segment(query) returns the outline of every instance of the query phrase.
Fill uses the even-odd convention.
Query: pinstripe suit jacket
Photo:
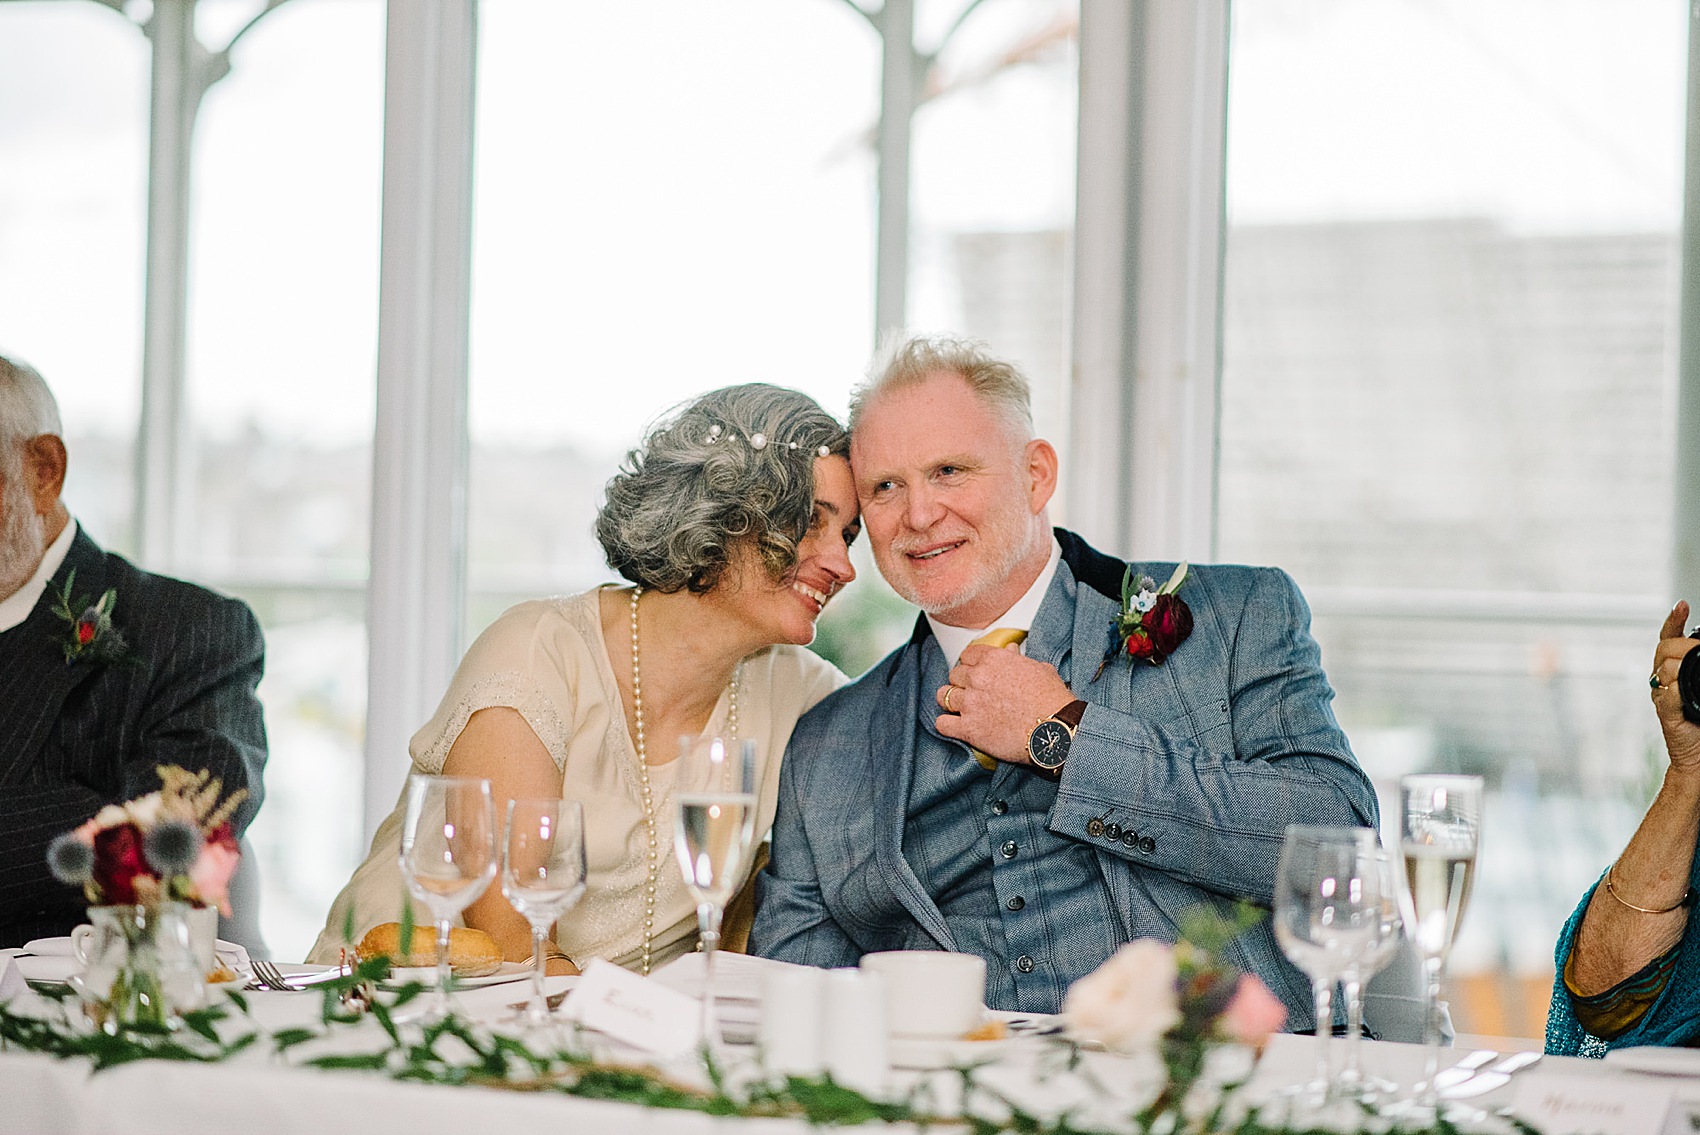
[[[33,937],[66,933],[85,918],[81,891],[53,880],[46,867],[45,850],[51,839],[90,818],[101,807],[158,789],[155,765],[172,763],[194,771],[206,767],[231,790],[245,786],[251,795],[235,817],[239,834],[259,807],[267,742],[256,690],[263,668],[263,639],[256,619],[244,603],[178,580],[142,572],[121,557],[103,552],[80,528],[49,589],[23,623],[0,634],[0,947],[20,945]],[[73,570],[75,597],[97,597],[110,587],[117,593],[112,619],[130,649],[130,658],[116,663],[66,662],[62,648],[70,629],[50,608]]]
[[[1047,818],[1050,832],[1092,846],[1121,924],[1103,929],[1117,940],[1177,938],[1181,916],[1201,904],[1229,911],[1235,899],[1270,906],[1284,827],[1293,823],[1376,826],[1377,801],[1329,707],[1332,697],[1309,626],[1309,608],[1289,576],[1275,569],[1228,566],[1195,566],[1182,593],[1196,615],[1193,635],[1160,667],[1115,661],[1093,682],[1118,606],[1124,562],[1098,553],[1072,533],[1057,529],[1063,558],[1031,628],[1026,654],[1053,665],[1087,707]],[[770,865],[758,877],[758,909],[749,944],[753,953],[816,966],[853,966],[864,951],[955,948],[950,927],[902,854],[907,804],[920,716],[937,713],[933,688],[920,689],[921,648],[931,631],[921,618],[911,642],[805,714],[793,734],[782,770]],[[1267,920],[1230,944],[1230,961],[1262,978],[1289,1007],[1289,1028],[1308,1029],[1313,1015],[1308,981],[1281,955]],[[1134,572],[1165,580],[1175,565],[1142,562]]]

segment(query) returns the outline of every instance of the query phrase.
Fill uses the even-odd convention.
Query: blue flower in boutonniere
[[[112,614],[116,600],[116,592],[110,588],[96,600],[73,596],[75,573],[74,569],[67,577],[64,587],[52,609],[54,614],[68,623],[71,629],[62,644],[67,664],[83,661],[110,663],[121,661],[129,655],[129,649],[120,632],[112,624]]]
[[[1150,577],[1140,577],[1135,585],[1131,566],[1124,572],[1120,613],[1111,622],[1110,645],[1091,680],[1096,681],[1106,667],[1121,654],[1155,665],[1160,664],[1180,646],[1193,631],[1193,617],[1189,605],[1176,594],[1188,576],[1189,564],[1182,562],[1160,588]]]

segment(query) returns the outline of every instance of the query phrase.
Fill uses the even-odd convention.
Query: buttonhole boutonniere
[[[1125,571],[1122,586],[1121,611],[1111,622],[1110,644],[1093,677],[1095,682],[1109,664],[1122,654],[1157,666],[1167,659],[1193,631],[1193,617],[1189,606],[1177,593],[1188,576],[1189,564],[1182,562],[1160,588],[1150,577],[1142,576],[1135,582],[1131,566]]]
[[[85,661],[110,663],[120,661],[128,656],[129,649],[120,632],[112,624],[112,614],[116,600],[116,592],[110,588],[96,600],[73,596],[75,573],[74,569],[68,576],[52,610],[55,615],[69,624],[69,631],[62,644],[67,664]]]

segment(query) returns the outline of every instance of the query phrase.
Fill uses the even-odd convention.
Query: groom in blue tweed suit
[[[104,552],[78,525],[59,498],[68,464],[56,402],[36,371],[0,356],[0,947],[20,946],[32,938],[65,934],[85,919],[82,891],[52,879],[44,858],[49,841],[92,817],[102,806],[139,797],[160,787],[156,765],[174,764],[220,777],[227,791],[245,787],[250,794],[233,819],[239,836],[260,805],[267,742],[256,690],[263,666],[263,639],[247,605],[181,581],[140,571],[121,557]],[[78,612],[112,590],[111,628],[125,642],[122,658],[102,658],[98,644],[68,660],[74,627],[54,611],[68,585]],[[221,934],[258,944],[254,912],[237,904],[237,924],[221,927]]]
[[[923,611],[911,640],[799,722],[783,765],[770,864],[760,877],[751,951],[773,958],[825,967],[853,965],[865,951],[936,948],[977,953],[987,960],[987,1005],[1012,1011],[1057,1012],[1068,986],[1136,937],[1176,938],[1186,912],[1203,906],[1229,913],[1240,899],[1269,908],[1284,829],[1294,823],[1376,826],[1377,800],[1328,707],[1332,698],[1299,589],[1278,569],[1195,566],[1178,592],[1192,612],[1192,630],[1158,666],[1119,653],[1098,673],[1119,611],[1124,565],[1047,520],[1059,471],[1052,445],[1033,437],[1025,379],[971,343],[920,339],[901,344],[852,402],[852,466],[872,550],[886,581]],[[1282,957],[1267,919],[1231,944],[1230,961],[1262,978],[1289,1009],[1289,1029],[1313,1027],[1309,981]],[[1020,650],[972,642],[994,627],[1029,631]],[[1166,581],[1175,564],[1133,563],[1133,575]]]

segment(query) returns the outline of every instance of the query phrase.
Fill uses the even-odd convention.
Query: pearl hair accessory
[[[725,437],[736,438],[737,434],[726,434],[720,424],[713,424],[709,428],[705,443],[713,444]],[[765,433],[757,431],[749,436],[748,443],[753,450],[760,451],[766,448],[770,441]],[[815,449],[816,455],[823,458],[831,455],[831,446],[822,443]],[[787,450],[795,452],[803,448],[796,440],[783,443]]]

